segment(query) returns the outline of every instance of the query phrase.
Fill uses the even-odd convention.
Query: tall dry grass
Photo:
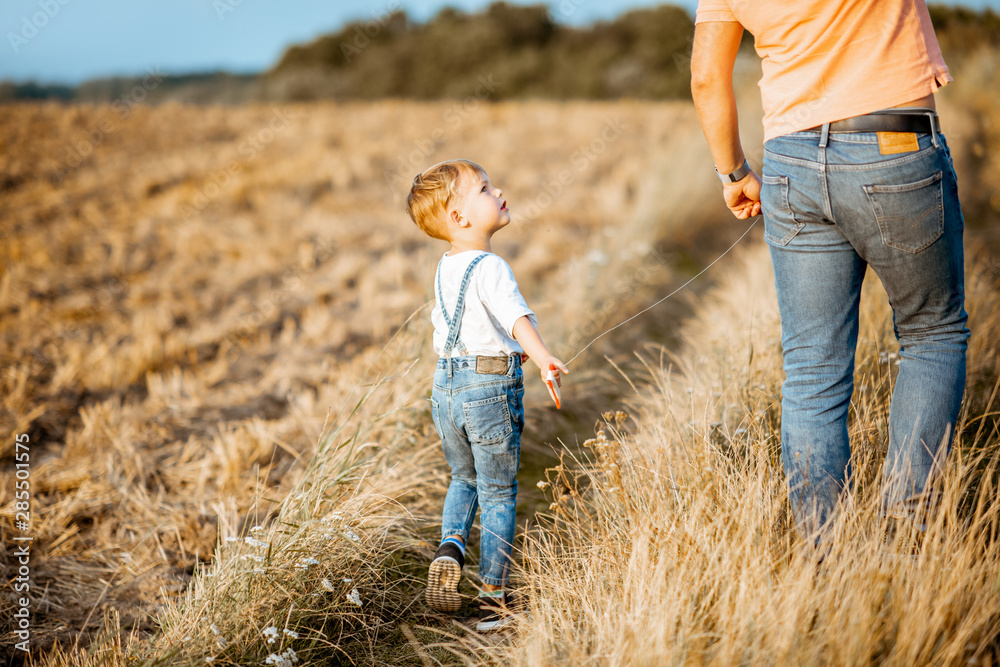
[[[563,358],[695,273],[744,231],[725,216],[692,108],[685,104],[524,102],[476,106],[391,102],[284,107],[139,107],[71,170],[57,163],[111,108],[44,104],[0,107],[3,175],[0,295],[3,376],[0,410],[0,465],[12,467],[11,433],[32,435],[37,662],[52,665],[258,663],[293,648],[301,663],[424,664],[435,661],[600,664],[683,662],[952,662],[982,658],[996,628],[996,557],[991,458],[996,441],[990,398],[996,382],[994,245],[977,254],[968,292],[975,338],[963,429],[944,486],[944,509],[921,558],[901,563],[884,557],[884,526],[872,512],[892,367],[891,326],[873,283],[867,287],[852,435],[858,443],[859,492],[824,572],[816,576],[789,530],[777,450],[779,341],[768,263],[760,246],[735,256],[689,288],[694,299],[670,302],[599,341],[575,363],[559,414],[548,407],[540,383],[530,384],[521,485],[530,507],[541,502],[540,463],[554,445],[591,439],[593,420],[625,400],[632,418],[609,415],[585,455],[567,456],[544,490],[551,508],[520,550],[532,621],[499,647],[423,610],[418,593],[447,479],[425,403],[433,355],[424,314],[388,337],[427,302],[438,251],[401,213],[409,173],[455,154],[478,160],[504,189],[516,217],[495,248],[510,260],[548,340]],[[976,170],[976,145],[996,146],[971,89],[941,101],[957,164]],[[277,110],[290,120],[249,159],[239,149],[270,122]],[[962,192],[990,216],[995,185]],[[13,489],[0,487],[0,515],[13,516]],[[752,112],[745,119],[749,146],[759,129]],[[975,233],[992,244],[988,217]],[[220,177],[234,159],[240,168],[229,181]]]
[[[974,253],[967,287],[971,327],[969,405],[982,408],[963,412],[954,449],[940,483],[941,501],[915,557],[909,544],[921,536],[910,526],[896,526],[879,516],[880,465],[885,453],[888,399],[896,354],[888,308],[878,280],[870,276],[863,296],[856,393],[851,412],[851,437],[855,447],[853,491],[820,568],[811,546],[800,543],[790,525],[786,485],[780,462],[780,329],[766,247],[761,243],[741,254],[739,262],[701,302],[697,314],[684,327],[685,346],[650,362],[647,388],[632,408],[632,418],[608,412],[587,444],[591,454],[552,469],[543,485],[552,492],[551,514],[530,538],[524,559],[533,600],[517,644],[499,660],[530,664],[992,664],[1000,655],[1000,505],[996,501],[1000,481],[996,394],[1000,376],[994,341],[1000,327],[1000,280]]]
[[[924,534],[879,516],[878,508],[896,349],[885,293],[872,274],[865,287],[850,430],[855,453],[852,491],[820,567],[814,549],[800,542],[792,528],[780,455],[780,327],[767,248],[761,243],[741,251],[708,294],[701,295],[675,349],[647,345],[628,410],[604,412],[583,456],[568,456],[538,483],[550,496],[550,510],[527,539],[522,562],[531,601],[514,643],[486,658],[478,645],[466,644],[469,662],[602,665],[704,664],[996,664],[1000,659],[1000,502],[1000,432],[997,427],[1000,366],[995,344],[1000,326],[995,250],[998,189],[979,169],[997,152],[996,113],[984,104],[983,93],[996,78],[996,53],[985,51],[956,70],[960,82],[940,95],[946,130],[959,170],[969,229],[967,285],[970,324],[969,379],[956,441],[939,485],[940,503]]]
[[[13,433],[28,433],[32,444],[34,651],[41,656],[52,646],[85,648],[101,631],[106,612],[141,642],[162,632],[164,615],[183,599],[206,565],[235,548],[224,541],[289,512],[281,504],[308,479],[328,429],[343,425],[364,386],[391,377],[362,419],[372,423],[367,441],[384,453],[366,479],[389,477],[382,495],[417,486],[423,491],[406,497],[410,526],[429,533],[446,481],[420,391],[426,391],[432,359],[425,311],[379,355],[391,333],[430,298],[437,248],[406,219],[402,204],[409,178],[430,161],[461,154],[485,164],[517,212],[532,209],[498,239],[497,250],[510,259],[551,343],[559,347],[586,317],[581,340],[673,278],[674,259],[664,260],[663,239],[685,219],[667,215],[678,203],[659,197],[674,154],[689,164],[707,158],[690,106],[673,103],[560,104],[534,102],[458,107],[453,103],[384,103],[281,107],[137,107],[123,120],[112,106],[26,104],[0,107],[3,183],[0,291],[3,381],[0,401],[0,464],[13,470]],[[528,387],[532,426],[525,438],[526,468],[560,436],[572,441],[575,415],[553,413],[540,385]],[[583,406],[616,389],[604,373],[594,372],[602,391],[570,388],[568,398]],[[14,517],[13,487],[0,487],[0,515]],[[116,127],[95,142],[93,132],[110,118]],[[564,170],[572,176],[557,193],[550,186]],[[437,128],[447,129],[444,139],[423,151]],[[404,382],[395,376],[417,357],[418,363]],[[10,523],[2,523],[0,544],[10,544]],[[673,200],[693,184],[674,181]],[[710,173],[693,185],[710,193]],[[266,135],[277,113],[289,119]],[[601,342],[592,359],[615,349]],[[13,636],[5,632],[3,650],[12,652]],[[386,460],[418,462],[393,469]],[[0,554],[6,568],[13,566],[9,550]],[[71,151],[87,155],[71,167]],[[208,657],[206,644],[190,650]],[[251,157],[248,137],[259,138]]]

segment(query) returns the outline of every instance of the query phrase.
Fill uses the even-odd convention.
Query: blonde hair
[[[442,162],[431,167],[415,177],[406,202],[407,213],[420,229],[433,238],[450,241],[447,229],[447,209],[455,195],[459,179],[463,173],[478,175],[485,174],[485,170],[479,165],[469,160],[457,159]]]

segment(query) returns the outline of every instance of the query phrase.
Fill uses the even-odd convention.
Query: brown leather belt
[[[874,113],[849,118],[829,123],[829,132],[898,132],[933,133],[936,129],[928,112],[920,113],[888,113]],[[822,131],[822,126],[820,125],[805,131]]]

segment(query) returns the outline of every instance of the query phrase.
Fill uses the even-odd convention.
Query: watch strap
[[[727,174],[722,174],[716,169],[720,179],[723,183],[733,183],[742,179],[750,173],[751,169],[746,158],[743,163],[734,172]]]

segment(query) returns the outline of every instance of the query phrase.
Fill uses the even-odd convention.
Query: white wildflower
[[[295,567],[299,569],[307,569],[311,566],[320,564],[320,561],[313,557],[310,557],[296,564]]]
[[[355,588],[346,596],[348,601],[358,606],[362,606],[362,603],[359,592],[357,588]]]
[[[351,530],[350,529],[346,529],[345,533],[347,537],[351,540],[356,542],[360,541],[360,537]]]
[[[256,554],[245,554],[241,556],[241,560],[246,560],[250,559],[258,562],[262,562],[265,560],[264,556]]]
[[[332,584],[329,579],[325,578],[320,581],[322,587],[326,590],[331,592],[335,590]]]
[[[220,635],[220,632],[215,624],[211,624],[210,626],[210,630],[216,635]]]
[[[297,656],[292,648],[289,648],[281,654],[270,654],[265,660],[265,664],[274,665],[277,667],[291,667],[291,665],[298,662]]]
[[[247,536],[244,541],[249,545],[254,547],[261,548],[266,548],[270,545],[268,543],[257,539],[251,536]]]
[[[354,579],[350,578],[343,578],[343,582],[348,583],[352,583]]]
[[[231,543],[240,541],[240,538],[232,536],[228,536],[230,537],[226,537],[226,542]]]
[[[250,531],[252,533],[262,531],[266,529],[262,526],[258,525],[251,528]]]
[[[263,630],[263,636],[265,637],[268,644],[272,644],[275,643],[278,636],[278,629],[274,626],[269,626]]]
[[[205,662],[210,664],[213,663],[214,663],[215,659],[214,657],[205,657]]]
[[[292,630],[286,629],[282,630],[286,636],[287,635],[293,639],[298,639],[299,637],[298,633]]]
[[[258,574],[264,574],[266,569],[258,567],[254,567],[256,568],[253,568],[252,572]]]

